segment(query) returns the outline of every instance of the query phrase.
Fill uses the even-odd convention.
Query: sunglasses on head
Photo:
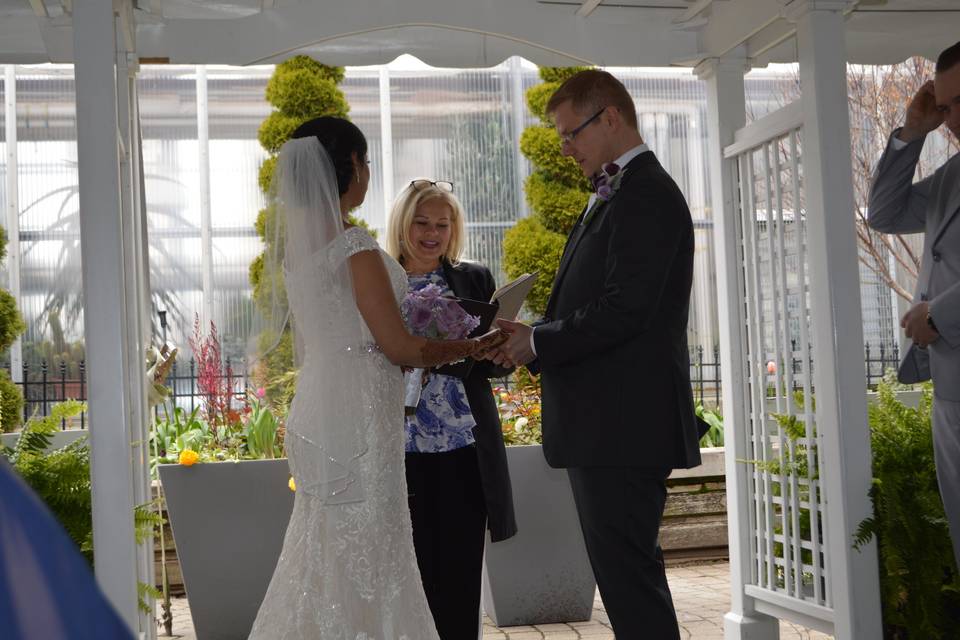
[[[432,186],[442,191],[449,192],[453,192],[453,183],[449,181],[434,181],[423,179],[418,179],[416,180],[412,180],[410,184],[415,190],[421,190]]]

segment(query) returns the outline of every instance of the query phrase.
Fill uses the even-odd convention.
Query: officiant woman
[[[489,380],[511,372],[483,359],[473,363],[464,379],[428,371],[415,414],[406,416],[406,473],[415,549],[425,591],[442,640],[458,640],[479,637],[481,573],[486,528],[493,543],[515,535],[516,531],[512,494],[499,416]],[[488,302],[495,289],[495,281],[488,267],[460,259],[465,240],[464,213],[449,181],[414,179],[397,197],[388,220],[387,250],[407,270],[410,292],[434,283],[445,295]]]

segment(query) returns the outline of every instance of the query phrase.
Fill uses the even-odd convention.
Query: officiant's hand
[[[509,321],[504,319],[498,319],[497,324],[508,335],[508,339],[499,349],[497,354],[492,358],[494,363],[500,366],[514,366],[525,365],[534,360],[536,356],[531,347],[531,335],[534,328],[522,323]]]

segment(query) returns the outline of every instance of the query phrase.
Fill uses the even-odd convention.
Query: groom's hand
[[[525,365],[537,358],[531,347],[531,336],[533,328],[525,324],[502,319],[498,319],[497,324],[508,336],[507,341],[500,347],[499,352],[494,358],[494,362],[500,365]]]

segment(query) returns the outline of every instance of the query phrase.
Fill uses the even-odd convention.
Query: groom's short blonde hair
[[[547,103],[546,113],[551,114],[562,104],[569,101],[575,111],[589,115],[605,107],[614,107],[618,109],[627,124],[636,129],[638,125],[635,105],[631,96],[622,83],[611,74],[605,71],[589,69],[577,73],[563,82]]]
[[[440,189],[435,186],[416,188],[412,182],[398,195],[390,212],[387,227],[386,250],[392,257],[401,262],[405,247],[412,247],[409,234],[418,206],[425,201],[439,199],[446,203],[451,208],[451,235],[449,245],[443,257],[453,265],[459,262],[465,242],[465,214],[459,199],[451,192]]]

